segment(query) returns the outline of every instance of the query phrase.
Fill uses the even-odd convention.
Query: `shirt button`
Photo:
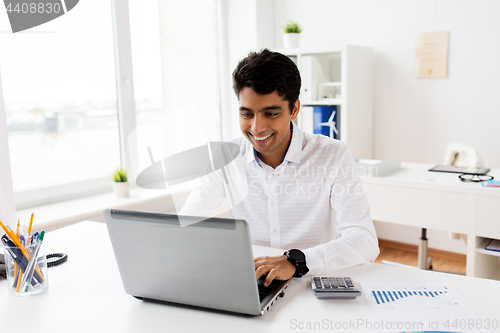
[[[273,200],[271,203],[272,206],[275,206],[275,202]]]
[[[272,231],[275,233],[278,231],[277,227],[276,229],[275,227]]]

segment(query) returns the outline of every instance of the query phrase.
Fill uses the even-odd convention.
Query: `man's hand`
[[[280,256],[272,257],[259,257],[254,259],[256,275],[257,280],[263,275],[267,274],[267,278],[265,279],[264,284],[267,287],[274,279],[281,280],[287,280],[292,278],[296,271],[296,267],[285,258],[288,258],[284,255]]]

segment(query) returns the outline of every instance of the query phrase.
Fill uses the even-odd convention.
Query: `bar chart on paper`
[[[450,284],[440,283],[372,283],[360,282],[373,322],[378,323],[384,322],[386,327],[380,327],[380,331],[388,332],[417,331],[476,332],[490,332],[483,327],[468,327],[471,322],[477,323],[478,317],[462,298],[455,287]]]
[[[409,290],[406,286],[404,289],[396,290],[372,290],[371,293],[377,304],[383,304],[387,303],[394,302],[408,298],[410,302],[416,303],[421,302],[427,302],[431,303],[435,301],[431,300],[440,296],[446,295],[448,291],[446,287],[443,287],[444,290],[429,290],[424,287],[420,290]]]

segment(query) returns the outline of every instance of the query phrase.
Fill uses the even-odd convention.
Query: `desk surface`
[[[435,166],[435,164],[411,163],[403,162],[398,170],[392,173],[377,177],[363,177],[363,183],[368,184],[390,184],[394,186],[428,189],[446,191],[451,191],[457,193],[467,193],[496,196],[500,196],[500,189],[496,188],[484,188],[481,183],[468,182],[464,182],[459,179],[457,173],[431,172],[427,170]],[[500,181],[500,169],[491,169],[488,174],[493,176]]]
[[[364,296],[351,300],[317,300],[310,289],[309,279],[294,279],[284,298],[278,301],[268,313],[261,317],[245,317],[139,301],[124,292],[105,225],[97,222],[83,222],[46,234],[46,252],[66,252],[69,257],[68,262],[60,266],[50,268],[48,276],[50,284],[48,290],[40,294],[27,297],[17,297],[9,295],[5,280],[0,281],[0,307],[2,332],[33,332],[32,328],[27,329],[27,319],[38,326],[36,332],[143,332],[165,328],[170,332],[300,332],[293,323],[319,322],[323,321],[346,322],[350,320],[370,320]],[[448,282],[455,286],[463,298],[482,319],[499,320],[498,301],[500,297],[500,282],[490,280],[419,270],[413,268],[374,264],[368,264],[351,268],[334,274],[338,276],[350,276],[357,282]],[[281,254],[281,250],[254,247],[254,255]]]

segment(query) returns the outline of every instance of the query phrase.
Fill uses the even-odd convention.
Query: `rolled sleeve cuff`
[[[313,248],[309,248],[302,251],[305,255],[306,259],[306,264],[309,270],[308,274],[306,275],[311,276],[321,274],[322,268],[323,270],[323,265],[320,254],[319,255],[318,251]]]

